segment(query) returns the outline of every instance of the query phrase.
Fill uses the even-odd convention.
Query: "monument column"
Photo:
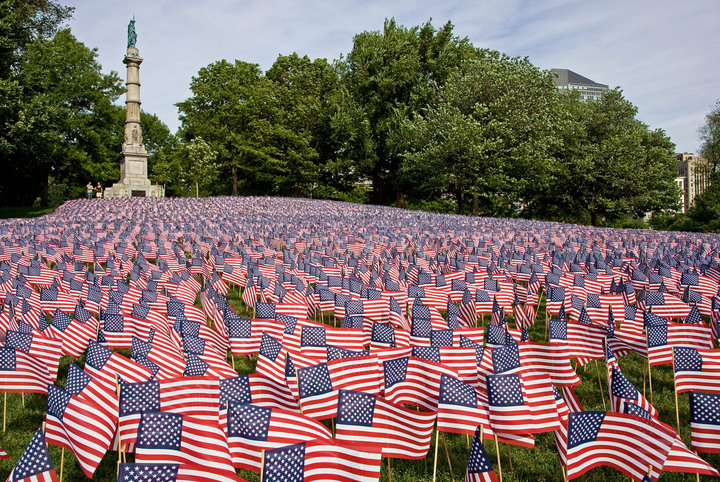
[[[139,55],[139,51],[135,46],[136,37],[133,18],[128,27],[128,45],[126,54],[123,62],[126,66],[126,117],[124,131],[124,141],[122,146],[120,164],[120,181],[104,191],[106,197],[164,197],[164,192],[162,186],[150,184],[147,171],[147,159],[149,155],[142,141],[142,131],[140,117],[140,92],[139,67],[143,60]]]

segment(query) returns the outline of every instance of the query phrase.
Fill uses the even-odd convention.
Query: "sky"
[[[487,0],[456,1],[366,0],[63,0],[58,2],[75,7],[73,18],[67,24],[77,39],[96,51],[104,72],[116,71],[125,80],[125,67],[122,63],[127,44],[127,26],[133,15],[136,21],[137,47],[143,60],[140,70],[142,110],[157,115],[174,133],[179,125],[176,103],[191,97],[190,82],[199,69],[221,59],[251,62],[268,71],[278,56],[294,53],[332,61],[351,51],[355,33],[382,30],[385,18],[394,18],[398,24],[409,28],[430,21],[437,29],[451,20],[456,37],[467,37],[476,47],[497,50],[512,56],[528,57],[533,64],[543,69],[566,68],[597,82],[622,89],[625,97],[639,109],[637,117],[653,129],[662,128],[676,145],[676,152],[695,152],[699,149],[698,130],[720,97],[720,67],[717,50],[720,45],[720,1],[716,0]]]

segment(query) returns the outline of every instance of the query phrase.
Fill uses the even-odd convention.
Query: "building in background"
[[[550,71],[555,74],[553,80],[560,91],[564,91],[575,90],[579,91],[580,96],[580,100],[586,101],[591,100],[598,100],[602,97],[603,93],[609,90],[608,85],[597,83],[568,69],[553,69]]]
[[[689,153],[677,153],[676,157],[678,161],[678,175],[676,178],[676,182],[683,192],[682,207],[682,213],[686,212],[693,205],[695,197],[705,191],[709,186],[713,170],[713,166],[706,158]]]

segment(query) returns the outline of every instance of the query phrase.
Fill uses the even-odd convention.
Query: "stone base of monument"
[[[164,187],[156,184],[143,185],[115,183],[112,187],[106,188],[103,194],[104,198],[115,198],[138,197],[150,197],[157,198],[164,197]]]
[[[120,163],[121,177],[118,183],[113,184],[113,186],[104,190],[104,198],[139,197],[164,197],[164,187],[156,184],[151,184],[147,174],[147,159],[149,155],[145,150],[144,146],[138,143],[136,139],[132,139],[123,146]]]

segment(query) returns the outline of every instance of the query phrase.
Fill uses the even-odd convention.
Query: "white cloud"
[[[88,46],[98,48],[99,59],[105,71],[116,70],[124,77],[122,59],[125,48],[127,22],[135,14],[138,37],[137,45],[144,60],[141,71],[143,109],[156,114],[174,130],[178,125],[176,104],[190,96],[189,82],[201,67],[222,59],[249,61],[267,70],[278,56],[294,52],[314,58],[336,59],[351,50],[353,36],[365,30],[382,30],[384,19],[394,17],[400,25],[417,26],[432,18],[436,28],[451,20],[459,37],[468,37],[477,47],[492,48],[516,56],[528,56],[539,68],[568,68],[598,82],[621,87],[626,97],[639,108],[639,118],[654,128],[664,128],[681,151],[697,150],[697,130],[720,94],[720,69],[714,49],[720,44],[718,25],[720,2],[713,0],[676,1],[607,0],[602,2],[509,0],[451,1],[444,2],[400,0],[395,2],[351,0],[322,1],[262,0],[173,0],[144,1],[76,0],[69,3],[77,9],[69,24],[77,38]]]

